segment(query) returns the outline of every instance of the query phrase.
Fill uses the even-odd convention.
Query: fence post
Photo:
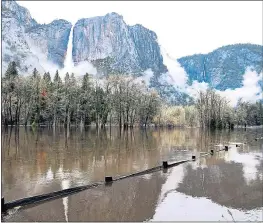
[[[167,161],[163,161],[163,167],[164,169],[168,168],[168,162]]]
[[[2,197],[1,200],[1,213],[5,212],[6,210],[4,197]]]
[[[114,179],[110,176],[106,176],[105,179],[105,183],[111,183],[113,180]]]

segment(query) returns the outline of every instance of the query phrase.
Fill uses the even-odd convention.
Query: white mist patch
[[[259,74],[251,69],[252,68],[247,68],[247,69],[243,77],[243,83],[242,81],[243,86],[239,88],[233,89],[228,89],[224,91],[220,91],[218,89],[216,92],[230,101],[230,105],[235,106],[240,98],[244,101],[251,102],[255,102],[261,99],[262,99],[262,91],[259,82],[262,78],[263,73],[262,72]]]
[[[188,94],[195,99],[196,98],[198,97],[199,93],[199,92],[204,91],[205,91],[209,88],[208,83],[204,82],[193,81],[192,85],[187,85],[185,91]]]
[[[150,69],[148,69],[144,71],[142,76],[138,77],[134,80],[135,83],[139,83],[140,84],[144,82],[146,85],[147,86],[151,85],[150,84],[150,80],[153,76],[154,74],[152,70]]]
[[[37,56],[38,60],[39,63],[41,67],[36,67],[36,68],[40,74],[42,74],[47,71],[50,72],[51,76],[52,78],[57,70],[59,70],[59,67],[47,59],[47,49],[42,49],[41,51],[41,47],[36,46],[36,45],[34,42],[34,41],[27,37],[26,40],[32,54]],[[36,64],[36,63],[32,61],[32,64]],[[43,43],[44,46],[47,44]],[[30,58],[29,59],[30,61]]]
[[[171,85],[178,90],[189,95],[195,99],[198,95],[200,91],[204,91],[208,89],[208,83],[204,82],[192,81],[194,82],[190,85],[187,84],[188,78],[188,76],[186,72],[183,67],[181,67],[179,63],[174,59],[169,56],[163,48],[161,48],[163,59],[164,64],[167,66],[168,72],[162,75],[160,80],[163,84],[167,83]]]
[[[73,67],[72,70],[73,73],[78,76],[81,75],[85,75],[83,74],[88,73],[93,75],[97,75],[97,70],[91,63],[87,61],[82,61],[84,62],[81,62],[76,66]]]
[[[97,73],[97,71],[95,67],[90,63],[86,61],[82,61],[84,62],[80,62],[77,66],[74,66],[73,61],[71,67],[68,65],[65,67],[59,70],[60,77],[64,77],[67,72],[70,74],[73,73],[75,74],[75,77],[80,76],[82,76],[86,74],[86,73],[94,75],[98,74]]]
[[[186,88],[186,84],[188,79],[187,73],[185,71],[176,60],[171,58],[166,52],[163,47],[161,47],[161,51],[163,58],[163,62],[166,66],[168,70],[169,71],[164,74],[162,74],[161,78],[161,82],[165,83],[165,82],[172,85],[176,88],[182,90],[183,90]]]

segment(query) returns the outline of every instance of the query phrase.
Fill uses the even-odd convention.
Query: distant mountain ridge
[[[250,67],[258,73],[262,72],[263,58],[263,46],[252,44],[235,44],[221,47],[207,54],[198,54],[190,56],[183,57],[177,60],[183,68],[184,68],[188,75],[189,84],[191,84],[194,80],[207,82],[213,88],[221,90],[225,90],[229,88],[234,89],[242,86],[243,75],[248,67]]]

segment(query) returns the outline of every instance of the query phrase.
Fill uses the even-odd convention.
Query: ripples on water
[[[159,172],[116,182],[110,187],[102,187],[82,192],[65,198],[59,199],[19,211],[6,217],[7,221],[20,221],[24,220],[49,221],[131,221],[158,220],[220,220],[224,221],[241,220],[262,220],[262,172],[263,168],[262,145],[262,140],[254,141],[253,138],[262,136],[262,131],[257,129],[228,131],[206,132],[196,129],[176,129],[168,130],[152,129],[146,130],[134,129],[133,131],[121,132],[116,128],[97,131],[91,128],[82,131],[73,129],[67,134],[62,127],[56,131],[44,128],[36,131],[21,129],[2,131],[2,191],[7,201],[29,196],[51,192],[104,179],[104,175],[123,175],[147,169],[158,165],[164,160],[175,161],[190,158],[192,154],[198,155],[203,152],[208,152],[217,144],[228,142],[250,142],[244,146],[238,147],[232,146],[228,152],[224,151],[217,153],[212,157],[204,158],[192,163],[188,163],[169,169],[167,173]]]

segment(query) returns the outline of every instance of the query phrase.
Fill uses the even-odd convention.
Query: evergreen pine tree
[[[11,62],[10,62],[6,71],[5,76],[5,77],[9,79],[9,78],[13,78],[17,76],[18,76],[17,66],[15,62],[13,61]]]
[[[45,81],[45,82],[49,83],[51,81],[51,77],[49,72],[45,73],[44,72],[43,78]]]

